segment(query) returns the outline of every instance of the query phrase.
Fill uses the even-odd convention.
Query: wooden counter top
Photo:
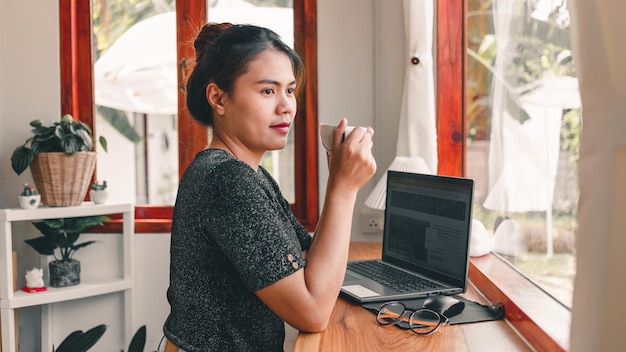
[[[299,333],[295,346],[295,352],[328,351],[392,351],[396,352],[411,351],[532,351],[526,343],[505,320],[453,325],[442,328],[441,333],[430,336],[419,336],[408,330],[403,330],[393,326],[381,326],[376,322],[375,315],[358,305],[341,297],[337,301],[328,326],[324,332],[318,333]],[[381,254],[381,242],[351,242],[349,260],[380,258]],[[461,296],[483,304],[488,304],[471,283],[466,293]]]

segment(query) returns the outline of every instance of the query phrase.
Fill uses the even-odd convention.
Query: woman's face
[[[275,150],[285,148],[287,141],[287,137],[296,113],[296,100],[295,93],[296,83],[292,68],[292,64],[287,55],[275,49],[271,48],[260,53],[254,61],[250,62],[248,71],[236,80],[232,94],[224,96],[224,115],[220,117],[217,133],[226,134],[229,140],[237,144],[236,149],[254,155],[260,156],[268,150]]]

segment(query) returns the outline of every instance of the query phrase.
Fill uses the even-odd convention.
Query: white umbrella
[[[294,38],[293,9],[284,7],[270,7],[256,6],[243,0],[219,0],[215,7],[209,8],[208,13],[209,22],[230,22],[236,24],[252,24],[268,28],[279,34],[285,43],[293,47]]]
[[[176,20],[174,11],[151,17],[138,23],[131,27],[113,43],[96,62],[94,66],[95,96],[96,104],[122,110],[150,114],[177,114]]]
[[[177,114],[176,17],[174,11],[153,16],[138,23],[127,30],[97,61],[94,66],[95,94],[96,104],[122,110],[150,114]],[[293,46],[293,10],[289,8],[269,7],[258,7],[242,0],[220,1],[215,7],[209,8],[209,22],[229,22],[239,24],[253,24],[269,28],[278,33],[287,44]]]

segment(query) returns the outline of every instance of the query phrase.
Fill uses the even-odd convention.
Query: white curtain
[[[423,173],[437,173],[437,140],[434,89],[434,75],[432,50],[434,14],[434,0],[403,0],[406,47],[406,71],[397,142],[396,156],[387,169],[401,171]],[[385,172],[365,202],[366,206],[375,209],[385,209],[387,172]]]
[[[626,226],[623,219],[626,206],[626,67],[626,41],[623,36],[626,31],[626,2],[622,0],[591,1],[587,0],[570,0],[574,54],[580,87],[584,122],[582,133],[580,160],[580,196],[578,212],[577,253],[577,271],[574,289],[570,345],[571,351],[626,351],[626,337],[622,323],[626,314],[624,295],[626,291],[626,277],[623,272],[626,265]]]
[[[519,85],[520,76],[507,74],[519,54],[518,50],[519,40],[523,35],[526,12],[524,0],[494,0],[493,5],[494,28],[498,47],[492,90],[493,102],[489,157],[489,191],[483,205],[489,209],[508,212],[551,211],[559,153],[559,144],[561,120],[564,108],[579,108],[576,80],[570,77],[552,77],[535,81],[523,86]],[[568,89],[573,102],[554,97],[562,90]],[[567,87],[566,83],[573,83],[574,87]],[[521,94],[532,89],[531,93]]]
[[[398,136],[396,156],[409,157],[422,157],[431,171],[436,172],[437,168],[437,150],[434,87],[434,77],[432,47],[433,41],[434,5],[432,0],[404,0],[404,17],[407,53],[406,60],[406,71]]]

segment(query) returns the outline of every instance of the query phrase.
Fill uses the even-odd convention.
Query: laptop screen
[[[389,171],[388,175],[383,243],[383,259],[448,283],[454,283],[465,286],[467,272],[473,189],[473,180],[460,178]]]

